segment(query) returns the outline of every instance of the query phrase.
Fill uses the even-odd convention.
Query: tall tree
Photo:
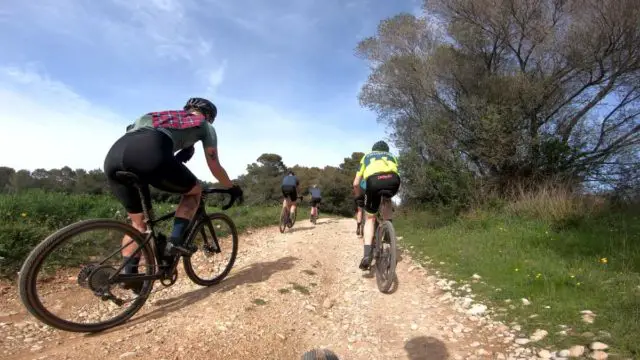
[[[376,35],[359,43],[356,53],[371,65],[371,73],[360,94],[360,103],[378,113],[379,119],[390,127],[398,148],[412,159],[413,167],[405,170],[414,172],[429,164],[455,165],[451,167],[455,172],[465,171],[504,188],[514,182],[538,183],[542,180],[560,177],[568,181],[582,180],[599,172],[606,164],[619,162],[623,154],[639,150],[640,138],[640,10],[634,0],[607,1],[587,0],[425,0],[425,11],[438,20],[437,24],[409,14],[401,14],[381,22]]]

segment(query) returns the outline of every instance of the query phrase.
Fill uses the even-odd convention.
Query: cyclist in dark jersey
[[[126,171],[136,174],[142,183],[142,190],[145,196],[147,209],[152,209],[148,184],[163,191],[182,194],[181,200],[176,210],[172,231],[164,250],[166,256],[179,254],[190,255],[192,251],[182,247],[184,232],[198,207],[202,189],[195,175],[183,164],[189,160],[194,152],[194,143],[201,141],[206,157],[207,164],[213,176],[225,187],[233,189],[234,196],[242,196],[242,191],[239,186],[233,184],[219,161],[216,132],[212,125],[217,115],[217,109],[213,103],[203,98],[190,98],[182,110],[175,110],[147,113],[128,126],[126,134],[116,141],[109,151],[104,162],[104,169],[110,188],[118,200],[123,204],[134,227],[142,232],[146,231],[140,196],[134,187],[116,177],[116,171]],[[138,258],[131,261],[124,269],[125,273],[137,273]],[[126,262],[136,246],[132,245],[123,249],[122,254]],[[129,242],[130,238],[124,237],[123,245]],[[176,157],[173,153],[180,150]]]
[[[291,223],[291,219],[295,211],[299,184],[299,181],[291,169],[284,178],[283,177],[281,188],[284,198],[283,204],[283,208],[289,208],[290,214],[289,218],[289,222]]]
[[[320,203],[322,198],[321,196],[321,192],[317,184],[315,184],[308,190],[310,191],[311,199],[311,215],[317,217],[318,213],[317,205]]]

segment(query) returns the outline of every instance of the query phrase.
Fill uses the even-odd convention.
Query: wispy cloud
[[[275,152],[283,156],[285,163],[314,166],[337,165],[353,151],[364,151],[384,133],[372,114],[359,108],[357,97],[358,85],[366,75],[366,66],[352,56],[357,38],[373,32],[379,20],[397,11],[411,9],[411,0],[400,0],[396,3],[356,0],[345,3],[338,0],[265,1],[257,0],[116,0],[94,1],[86,0],[30,1],[6,0],[0,10],[0,40],[4,51],[0,51],[0,122],[6,131],[0,133],[0,152],[17,154],[1,164],[21,168],[72,166],[90,168],[101,167],[108,148],[123,132],[125,125],[148,111],[181,107],[190,96],[210,96],[219,107],[219,117],[215,124],[218,134],[221,160],[232,176],[237,176],[263,152]],[[212,179],[199,150],[189,165],[200,178]]]
[[[39,73],[30,68],[0,68],[0,106],[3,110],[0,116],[0,123],[4,129],[0,134],[0,153],[4,154],[3,165],[18,168],[34,169],[44,167],[59,167],[67,165],[92,169],[101,167],[104,156],[113,142],[122,132],[121,119],[107,109],[96,106],[64,84],[51,79],[45,74]]]

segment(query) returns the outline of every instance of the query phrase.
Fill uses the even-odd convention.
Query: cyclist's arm
[[[364,173],[365,168],[364,161],[364,156],[360,163],[360,167],[355,176],[353,183],[353,191],[355,196],[359,195],[360,183],[362,180]]]
[[[224,187],[229,188],[233,186],[233,184],[229,178],[227,172],[222,166],[219,161],[217,149],[218,148],[208,147],[205,150],[205,155],[208,166],[212,174]]]
[[[209,124],[202,127],[203,131],[203,135],[202,139],[203,147],[207,164],[212,174],[224,187],[230,188],[234,185],[229,178],[227,172],[221,165],[219,159],[217,147],[217,136],[214,128]]]

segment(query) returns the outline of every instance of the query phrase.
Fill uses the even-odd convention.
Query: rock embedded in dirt
[[[569,357],[579,357],[583,355],[585,351],[585,347],[581,345],[574,345],[576,346],[572,346],[569,350]]]
[[[474,315],[480,315],[484,314],[487,310],[487,306],[482,304],[474,304],[467,312],[467,314]]]
[[[326,309],[329,309],[333,307],[336,301],[330,298],[326,298],[323,302],[322,306]]]
[[[597,350],[598,351],[593,351],[593,352],[589,354],[589,357],[596,360],[604,360],[608,358],[608,354],[607,353],[603,351]]]
[[[564,349],[557,352],[557,357],[564,358],[566,358],[570,356],[570,351],[568,349]]]
[[[544,359],[550,359],[552,356],[551,352],[545,349],[543,349],[539,351],[537,355],[538,355],[539,358]]]
[[[541,340],[545,338],[548,334],[549,333],[545,330],[541,329],[537,329],[531,336],[530,339],[531,341],[536,342]]]
[[[582,311],[581,312],[582,316],[582,320],[586,323],[592,324],[595,320],[596,314],[589,310],[584,310]]]
[[[531,304],[531,303],[528,299],[524,298],[522,298],[521,301],[523,305],[523,306],[527,306]]]
[[[591,342],[590,349],[593,350],[605,350],[609,348],[609,346],[608,345],[601,342],[593,342],[592,344]]]

